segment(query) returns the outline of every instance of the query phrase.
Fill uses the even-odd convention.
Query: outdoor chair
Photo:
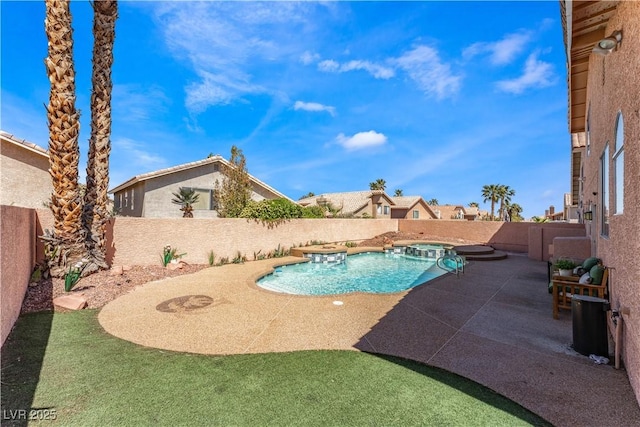
[[[553,318],[558,320],[559,314],[559,309],[566,309],[571,310],[571,300],[573,295],[586,295],[594,297],[603,298],[607,295],[607,286],[609,271],[606,267],[598,266],[602,269],[602,274],[600,283],[580,283],[581,276],[567,276],[553,275],[551,285],[552,285],[553,305]]]

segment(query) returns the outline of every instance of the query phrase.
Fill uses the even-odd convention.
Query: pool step
[[[499,260],[507,258],[508,254],[502,251],[498,251],[489,246],[483,245],[463,245],[459,246],[455,246],[454,249],[459,255],[464,256],[466,260],[485,261]]]

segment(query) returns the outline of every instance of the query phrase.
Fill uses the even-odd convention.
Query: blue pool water
[[[399,254],[366,253],[355,255],[349,255],[345,263],[334,265],[307,263],[278,267],[275,272],[260,279],[257,283],[261,288],[283,293],[305,295],[329,295],[356,292],[379,293],[393,293],[403,291],[424,283],[446,273],[446,271],[436,266],[435,259],[409,257]]]

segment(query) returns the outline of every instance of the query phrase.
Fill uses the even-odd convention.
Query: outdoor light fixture
[[[618,45],[621,43],[622,37],[622,31],[614,31],[610,36],[600,40],[593,48],[593,52],[599,55],[605,56],[617,49]]]
[[[593,212],[591,211],[585,211],[583,215],[584,220],[592,221],[593,217]]]

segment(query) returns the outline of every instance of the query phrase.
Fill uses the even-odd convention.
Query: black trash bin
[[[604,299],[600,298],[583,295],[572,295],[572,302],[573,349],[579,353],[585,355],[589,355],[594,354],[600,356],[609,357],[608,346],[608,340],[606,318],[608,307],[608,301]]]

